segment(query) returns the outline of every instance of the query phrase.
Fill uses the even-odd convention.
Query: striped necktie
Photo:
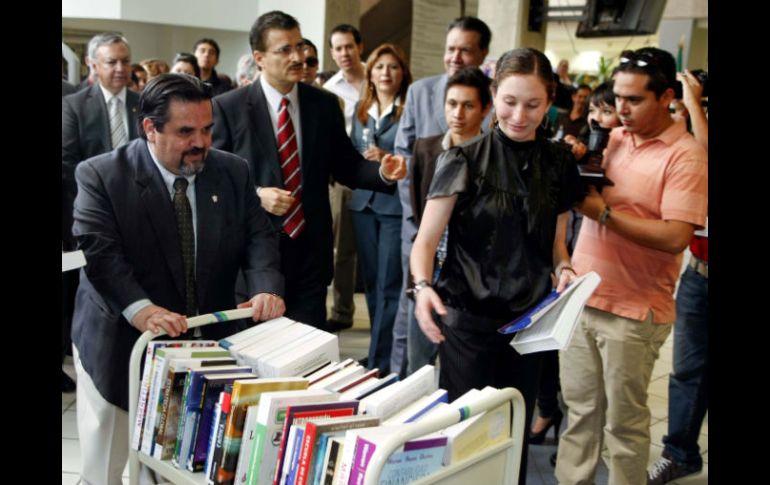
[[[113,96],[110,102],[110,118],[111,140],[113,149],[117,148],[128,142],[128,138],[124,121],[123,108],[123,104],[118,96]]]
[[[284,217],[283,226],[284,232],[292,238],[298,237],[305,225],[304,212],[302,206],[302,179],[297,139],[291,118],[288,111],[289,99],[283,97],[278,111],[277,132],[277,141],[284,186],[294,198],[294,202],[289,208]]]

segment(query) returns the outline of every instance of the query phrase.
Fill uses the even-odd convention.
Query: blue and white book
[[[601,280],[600,276],[595,272],[589,272],[573,281],[557,298],[531,317],[532,321],[530,325],[517,333],[509,344],[520,354],[524,354],[552,350],[563,350],[569,343],[587,301],[598,286]],[[511,332],[504,331],[508,324],[497,331],[504,334]]]

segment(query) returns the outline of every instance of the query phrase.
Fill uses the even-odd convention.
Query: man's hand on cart
[[[239,304],[237,308],[245,308],[250,307],[253,309],[252,318],[255,322],[270,320],[281,316],[286,312],[285,303],[282,297],[273,293],[259,293],[246,302]]]
[[[149,330],[156,334],[163,328],[170,337],[176,337],[187,331],[187,320],[185,316],[177,313],[172,312],[162,307],[152,304],[150,304],[137,312],[132,321],[133,326],[142,332]]]

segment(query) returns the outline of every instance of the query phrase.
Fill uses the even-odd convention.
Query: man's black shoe
[[[60,392],[66,393],[70,393],[76,391],[76,384],[62,369],[62,391]]]
[[[337,320],[331,319],[327,319],[324,330],[328,332],[339,332],[339,331],[351,328],[353,326],[353,322],[342,322]]]

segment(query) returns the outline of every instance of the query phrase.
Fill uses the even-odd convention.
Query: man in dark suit
[[[135,112],[138,101],[138,95],[126,89],[130,76],[130,51],[126,39],[119,34],[107,32],[96,35],[88,43],[89,77],[93,73],[96,80],[94,84],[73,94],[65,93],[66,83],[62,84],[62,199],[61,231],[64,251],[75,250],[75,243],[71,233],[72,223],[72,206],[76,190],[74,175],[76,165],[84,160],[114,149],[109,105],[114,97],[121,105],[117,114],[115,130],[115,142],[124,143],[137,137]],[[78,282],[77,273],[72,271],[62,274],[62,314],[64,330],[68,336]],[[63,374],[62,390],[74,390]],[[70,346],[67,337],[66,347]]]
[[[355,150],[346,134],[343,119],[336,96],[300,82],[303,73],[304,45],[298,22],[284,12],[274,11],[260,16],[252,26],[250,40],[254,57],[262,72],[257,82],[216,97],[214,101],[214,146],[247,158],[254,176],[262,206],[269,213],[274,229],[280,233],[281,267],[286,280],[287,317],[319,327],[324,327],[326,290],[333,274],[332,225],[327,186],[330,176],[347,186],[393,193],[394,181],[404,177],[406,170],[403,157],[386,155],[380,163],[367,161]]]
[[[243,269],[251,300],[254,321],[282,316],[285,309],[277,238],[256,196],[247,164],[239,157],[210,148],[213,119],[210,88],[197,78],[180,74],[164,74],[149,81],[140,99],[138,116],[143,138],[79,164],[76,171],[78,192],[74,207],[74,235],[87,260],[77,293],[73,323],[73,355],[78,376],[77,397],[78,425],[83,463],[82,476],[84,483],[119,483],[127,457],[128,362],[133,345],[142,332],[164,330],[174,338],[188,331],[185,317],[235,307],[234,288],[238,271]],[[245,328],[244,322],[228,322],[200,329],[203,337],[219,339]]]

